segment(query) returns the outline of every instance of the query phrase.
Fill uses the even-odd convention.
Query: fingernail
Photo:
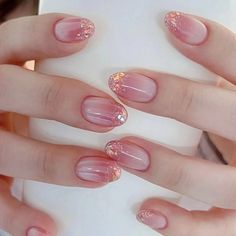
[[[153,229],[159,231],[157,230],[162,230],[166,228],[167,228],[168,224],[167,218],[161,213],[155,210],[142,210],[138,212],[137,216],[137,220],[142,223],[148,226]]]
[[[69,17],[61,20],[56,23],[54,30],[57,40],[64,42],[69,42],[67,43],[83,41],[89,38],[94,34],[95,28],[94,24],[89,20],[84,18],[73,17]]]
[[[132,169],[143,171],[147,169],[149,167],[150,163],[150,159],[149,155],[146,150],[139,146],[130,142],[115,141],[111,141],[106,145],[105,150],[108,156],[109,156],[116,161],[121,165]]]
[[[115,161],[112,161],[104,158],[98,157],[82,157],[76,166],[76,171],[75,169],[76,174],[79,178],[83,180],[88,181],[99,183],[105,183],[112,182],[118,180],[121,174],[121,170]]]
[[[90,122],[97,125],[108,127],[112,127],[119,126],[125,123],[127,119],[128,115],[127,112],[123,106],[117,103],[113,100],[108,98],[96,97],[88,97],[83,101],[82,108],[82,114],[85,119]]]
[[[50,236],[49,233],[48,233],[44,230],[40,228],[36,227],[33,227],[29,229],[27,233],[27,236]]]
[[[179,39],[185,43],[192,45],[199,45],[204,42],[207,37],[208,33],[208,30],[204,23],[203,23],[199,20],[191,16],[178,12],[170,12],[166,15],[165,20],[166,26],[168,27],[169,31]]]
[[[111,90],[119,96],[125,99],[127,99],[136,102],[143,102],[143,103],[151,101],[156,95],[157,93],[157,84],[150,78],[146,76],[136,73],[131,72],[123,73],[125,72],[121,72],[113,75],[109,78],[109,86]]]

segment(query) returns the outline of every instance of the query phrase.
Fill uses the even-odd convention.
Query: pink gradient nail
[[[118,180],[121,174],[121,169],[120,169],[115,161],[112,161],[105,158],[97,157],[82,157],[76,166],[76,171],[75,169],[76,174],[80,179],[93,182],[100,183],[106,183]]]
[[[121,72],[113,75],[109,78],[109,86],[111,90],[119,96],[125,99],[127,99],[136,102],[143,102],[143,103],[151,101],[156,95],[157,93],[157,85],[154,80],[148,77],[137,73],[131,72],[123,73],[125,72]]]
[[[137,215],[137,220],[153,229],[159,231],[157,230],[162,230],[168,227],[168,221],[166,217],[161,213],[155,210],[151,210],[147,209],[148,210],[140,210]]]
[[[148,152],[141,147],[137,145],[130,142],[115,141],[111,141],[106,145],[105,150],[108,156],[109,156],[116,161],[121,165],[132,169],[143,171],[147,169],[149,167],[150,163],[150,158]]]
[[[192,45],[199,45],[203,43],[206,39],[208,35],[208,30],[204,23],[203,23],[199,20],[191,16],[178,12],[170,12],[166,15],[165,20],[166,26],[167,26],[170,32],[183,42]]]
[[[60,20],[55,25],[54,31],[56,37],[59,41],[71,43],[72,42],[76,42],[83,41],[89,38],[94,34],[95,28],[94,24],[89,20],[84,18],[74,17],[71,17]]]
[[[108,127],[114,127],[119,126],[125,123],[127,119],[128,115],[127,112],[123,106],[113,100],[108,98],[96,97],[88,97],[83,101],[82,108],[82,114],[84,118],[88,121],[97,125]]]
[[[34,227],[30,228],[27,232],[27,236],[49,236],[51,235],[44,230],[40,228],[36,227]]]

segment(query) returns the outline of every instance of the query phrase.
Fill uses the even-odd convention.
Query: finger
[[[164,236],[189,236],[189,235],[193,236],[212,235],[216,236],[229,235],[235,235],[236,231],[235,223],[236,215],[236,211],[232,210],[214,209],[207,212],[205,211],[188,211],[175,205],[165,201],[158,199],[150,199],[145,202],[142,206],[137,215],[137,219],[142,223],[162,234]]]
[[[68,186],[95,187],[99,187],[116,180],[120,177],[120,170],[115,161],[108,159],[104,153],[95,150],[78,147],[54,145],[36,141],[15,135],[6,131],[0,131],[0,174],[7,176],[19,178],[28,179],[49,183]]]
[[[82,82],[66,78],[49,76],[30,71],[14,65],[0,65],[0,74],[1,78],[0,83],[0,110],[3,110],[45,119],[56,120],[69,125],[98,132],[104,132],[109,130],[113,127],[121,125],[127,120],[127,114],[126,109],[105,93],[94,88]]]
[[[10,193],[10,188],[9,184],[4,181],[5,180],[0,179],[0,209],[1,207],[0,216],[0,228],[14,236],[31,236],[36,235],[49,236],[56,236],[57,229],[55,224],[51,217],[44,213],[38,210],[31,208],[23,203],[14,198]]]
[[[236,73],[235,69],[236,53],[236,38],[235,34],[223,26],[215,22],[198,17],[177,12],[171,12],[166,15],[165,21],[167,26],[172,34],[170,36],[173,43],[176,48],[182,53],[189,58],[206,67],[210,70],[229,80],[234,83],[236,82]]]
[[[141,139],[130,137],[128,137],[121,140],[109,142],[106,147],[106,153],[114,160],[115,160],[129,172],[155,184],[183,194],[212,205],[227,208],[236,208],[235,200],[236,192],[234,186],[236,182],[236,173],[234,167],[218,164],[198,158],[193,158],[188,156],[184,156],[173,151]]]
[[[46,14],[46,15],[23,17],[7,21],[0,26],[0,40],[1,44],[0,57],[0,63],[15,63],[22,62],[33,59],[38,59],[54,57],[62,57],[76,52],[84,47],[88,38],[92,36],[94,32],[94,25],[90,20],[78,17],[73,17],[69,15],[61,14]]]
[[[235,125],[236,109],[235,110],[236,96],[235,91],[230,89],[224,89],[214,86],[206,85],[198,83],[172,75],[161,73],[156,73],[151,71],[141,70],[136,72],[132,71],[132,72],[119,73],[112,75],[109,81],[110,88],[114,91],[125,104],[140,110],[157,115],[170,117],[192,126],[224,137],[236,141],[236,129]]]

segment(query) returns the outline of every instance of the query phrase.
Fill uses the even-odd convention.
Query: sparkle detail
[[[117,123],[121,125],[125,123],[128,117],[128,113],[127,112],[123,106],[117,105],[117,108],[115,112],[114,113],[114,117],[113,115],[115,122],[116,123]]]
[[[119,179],[121,174],[121,170],[116,164],[115,166],[111,166],[108,168],[108,172],[109,178],[108,178],[110,182],[115,181]]]
[[[126,79],[126,74],[123,72],[118,72],[120,73],[116,73],[111,76],[110,75],[109,82],[109,86],[111,90],[115,93],[119,95],[120,94],[124,93],[125,91],[125,87],[121,85],[125,84],[124,83],[125,77]]]
[[[165,19],[165,23],[168,28],[171,32],[177,32],[178,30],[178,26],[180,22],[181,16],[182,18],[183,13],[175,11],[173,12],[171,12],[166,15]]]
[[[105,148],[105,153],[106,151],[107,155],[113,158],[117,161],[119,161],[120,157],[119,155],[120,151],[122,154],[123,150],[123,145],[118,141],[112,141],[108,143]]]
[[[94,34],[95,28],[94,24],[89,20],[84,18],[82,18],[80,22],[80,33],[79,31],[77,35],[76,35],[78,40],[82,40],[90,38],[90,36]]]

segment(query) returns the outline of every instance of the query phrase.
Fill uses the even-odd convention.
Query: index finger
[[[90,37],[93,35],[95,28],[94,24],[89,20],[85,18],[72,16],[63,14],[54,13],[52,14],[48,14],[37,16],[23,17],[7,21],[0,26],[0,63],[17,63],[37,59],[61,57],[69,55],[82,49],[85,45]]]

